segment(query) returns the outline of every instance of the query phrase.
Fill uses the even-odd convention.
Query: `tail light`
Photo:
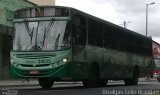
[[[159,75],[160,74],[160,70],[153,70],[152,74],[153,72],[153,75]]]

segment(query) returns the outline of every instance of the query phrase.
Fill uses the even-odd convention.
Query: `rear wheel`
[[[39,78],[38,81],[40,86],[45,89],[49,89],[53,86],[54,82],[54,80],[50,78]]]
[[[83,86],[88,88],[89,87],[97,87],[98,85],[99,75],[99,71],[97,66],[96,65],[92,65],[90,69],[89,76],[87,80],[83,80]]]
[[[124,81],[126,85],[137,85],[138,84],[139,72],[138,68],[135,68],[133,72],[133,77],[128,79],[125,79]]]
[[[100,86],[98,87],[102,87],[106,86],[107,82],[108,84],[108,80],[99,80],[98,85]]]

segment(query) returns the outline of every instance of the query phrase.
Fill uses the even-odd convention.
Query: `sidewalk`
[[[150,78],[149,80],[145,80],[145,78],[139,78],[139,82],[148,82],[157,81],[157,79],[155,78]]]
[[[0,80],[0,88],[4,87],[8,87],[9,85],[9,87],[16,86],[39,86],[38,80],[36,79],[30,79],[30,81],[24,81],[24,79],[15,80],[11,79],[13,80]],[[72,81],[74,82],[70,81],[66,82],[68,81],[62,81],[60,82],[56,82],[53,84],[58,85],[62,85],[75,84],[81,84],[81,82],[79,81]]]
[[[0,80],[0,87],[14,86],[35,86],[39,85],[38,80],[36,79],[31,79],[28,81],[23,80],[25,79],[20,79],[16,80],[10,79],[12,80]]]
[[[28,81],[24,81],[24,79],[15,80],[11,79],[13,80],[0,80],[0,87],[14,86],[38,86],[39,84],[37,79],[30,79],[29,83]],[[155,79],[151,78],[150,80],[146,80],[143,78],[139,78],[139,82],[147,82],[158,81]],[[82,83],[80,82],[56,82],[54,83],[60,85],[67,84],[78,83]],[[116,81],[112,80],[114,81],[110,81],[108,82],[113,83],[119,82],[121,81]]]

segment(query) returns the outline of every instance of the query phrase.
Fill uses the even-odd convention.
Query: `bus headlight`
[[[51,64],[52,68],[55,68],[63,65],[68,62],[69,62],[69,58],[68,57],[64,57],[66,58],[63,58],[63,60],[59,62]]]
[[[12,65],[14,62],[14,60],[12,59],[10,61]]]
[[[69,58],[67,57],[63,59],[64,64],[65,63],[69,62]]]

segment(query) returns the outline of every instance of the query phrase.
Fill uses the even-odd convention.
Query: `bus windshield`
[[[29,21],[17,22],[14,25],[14,27],[15,35],[13,43],[13,50],[16,51],[50,51],[66,49],[70,47],[70,43],[71,37],[69,30],[67,28],[67,21],[57,21],[52,20],[48,21],[39,21],[27,22]]]

